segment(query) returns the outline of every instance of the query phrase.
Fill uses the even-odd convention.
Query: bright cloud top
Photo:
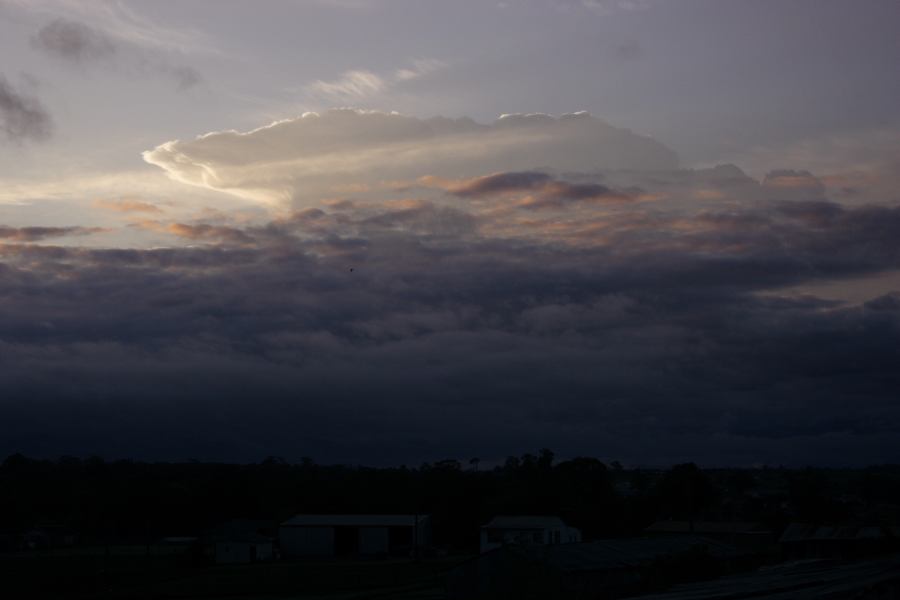
[[[282,121],[245,133],[231,131],[210,133],[189,141],[170,141],[144,153],[144,160],[165,170],[172,178],[189,184],[219,190],[266,202],[306,205],[348,183],[365,185],[398,180],[413,180],[426,175],[453,178],[479,176],[487,173],[544,168],[582,172],[603,169],[667,170],[678,166],[675,153],[653,140],[613,126],[586,113],[572,113],[556,118],[542,114],[505,115],[487,126],[468,119],[431,118],[424,119],[383,112],[336,109]]]

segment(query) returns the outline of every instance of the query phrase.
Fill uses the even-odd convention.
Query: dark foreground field
[[[13,598],[194,598],[213,599],[228,598],[245,599],[292,598],[307,600],[368,599],[385,598],[435,600],[445,598],[445,576],[448,570],[460,562],[460,558],[426,559],[416,562],[409,560],[373,561],[323,561],[301,562],[286,561],[240,565],[190,566],[177,557],[161,555],[147,556],[143,547],[115,547],[107,554],[104,548],[83,548],[75,552],[58,551],[43,555],[7,555],[0,558],[0,597]]]

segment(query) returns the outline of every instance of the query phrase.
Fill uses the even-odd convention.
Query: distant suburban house
[[[71,547],[76,543],[78,535],[75,531],[65,526],[59,525],[42,525],[33,528],[24,533],[23,538],[24,548],[31,550],[47,550],[55,548]]]
[[[519,600],[594,600],[600,598],[617,598],[647,591],[667,581],[678,581],[688,577],[713,576],[743,568],[747,560],[747,553],[724,543],[696,536],[673,536],[656,538],[615,539],[573,544],[548,545],[504,546],[485,553],[454,568],[448,575],[447,586],[450,600],[497,600],[515,598]]]
[[[578,529],[567,526],[558,516],[513,516],[504,515],[494,517],[491,521],[481,527],[480,540],[480,549],[481,553],[487,552],[506,545],[545,545],[564,544],[581,542],[581,533]]]
[[[235,519],[222,524],[207,531],[203,537],[205,553],[214,562],[218,564],[250,563],[275,560],[275,545],[276,523],[272,521],[244,519]]]
[[[777,540],[773,531],[765,525],[754,522],[730,521],[690,521],[664,520],[656,522],[644,529],[644,533],[651,536],[688,535],[696,535],[728,543],[741,548],[756,550],[762,552],[770,550],[777,551],[775,544]]]
[[[285,557],[366,556],[410,556],[418,550],[431,545],[431,523],[429,515],[391,514],[373,515],[316,515],[306,514],[293,517],[280,524],[278,534],[281,551]]]
[[[800,523],[792,523],[785,530],[779,540],[783,556],[788,559],[796,560],[811,559],[851,559],[885,553],[900,551],[900,532],[892,528],[884,528],[877,526],[844,525],[840,526],[816,525]]]

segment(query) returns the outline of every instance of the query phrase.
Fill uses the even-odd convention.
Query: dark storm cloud
[[[480,177],[465,183],[454,189],[453,193],[462,197],[481,197],[504,192],[515,191],[532,190],[543,186],[551,181],[550,175],[538,172],[512,172],[510,173],[501,173]]]
[[[48,138],[52,131],[52,120],[48,112],[38,99],[19,92],[0,74],[0,133],[9,140],[17,141],[29,139],[34,140],[42,140]]]
[[[185,90],[201,82],[203,76],[191,66],[174,63],[158,52],[145,49],[101,30],[80,22],[62,18],[57,18],[40,28],[32,37],[32,46],[57,59],[86,66],[99,61],[116,61],[126,68],[140,72],[150,72],[162,75],[171,79],[179,90]]]
[[[439,183],[437,187],[442,187],[455,196],[472,199],[488,198],[511,194],[518,194],[525,197],[518,206],[529,209],[555,209],[562,208],[568,203],[583,201],[618,202],[632,200],[628,193],[615,191],[604,185],[596,183],[573,183],[553,178],[549,174],[533,171],[496,173],[461,182]],[[639,188],[629,191],[640,193]]]
[[[707,206],[693,213],[665,212],[651,203],[601,215],[594,237],[548,237],[547,223],[529,217],[511,235],[487,235],[483,232],[512,218],[406,199],[377,206],[344,202],[295,212],[263,225],[152,222],[155,229],[202,243],[196,247],[125,250],[0,243],[0,351],[1,437],[13,449],[60,454],[74,447],[104,454],[251,459],[273,454],[370,463],[429,459],[466,452],[493,457],[542,445],[564,453],[592,453],[640,462],[668,462],[681,455],[707,462],[870,462],[898,458],[883,445],[900,437],[900,413],[893,398],[900,382],[900,312],[892,295],[853,307],[813,298],[758,295],[774,287],[900,268],[900,209],[874,206],[851,208],[823,201],[767,201]],[[558,178],[518,175],[493,182],[495,194],[547,185]],[[579,204],[566,204],[549,222],[554,236],[567,209],[577,223],[587,219]]]
[[[72,227],[41,227],[37,226],[17,228],[0,225],[0,241],[27,242],[40,241],[48,238],[75,235],[87,235],[103,231],[102,229],[96,228]]]

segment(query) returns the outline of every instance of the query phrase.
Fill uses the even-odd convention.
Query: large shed
[[[295,516],[282,523],[279,528],[279,540],[282,553],[286,557],[343,556],[411,556],[419,549],[429,545],[431,541],[430,516],[402,514],[396,515],[321,515],[304,514]]]

